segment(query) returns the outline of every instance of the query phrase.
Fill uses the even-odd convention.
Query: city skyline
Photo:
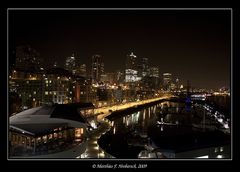
[[[55,60],[61,64],[74,52],[78,52],[81,63],[86,63],[90,68],[89,59],[95,54],[99,54],[103,56],[106,72],[112,72],[121,69],[125,69],[126,56],[132,51],[136,54],[138,58],[149,58],[149,65],[159,67],[161,73],[169,72],[183,81],[190,80],[191,84],[196,87],[211,88],[219,88],[223,86],[230,86],[231,34],[231,11],[223,10],[211,11],[195,10],[163,10],[141,11],[132,10],[122,11],[123,10],[99,11],[94,10],[50,11],[37,10],[20,11],[15,10],[9,12],[9,35],[10,51],[19,45],[28,44],[38,51],[44,60],[49,59],[49,63],[53,64]],[[10,64],[13,62],[10,55]]]
[[[7,9],[8,36],[8,85],[7,156],[9,160],[23,159],[79,159],[127,159],[132,160],[139,159],[180,159],[185,160],[214,159],[231,160],[233,155],[232,136],[232,95],[230,81],[232,46],[232,9],[179,9],[171,10],[155,9],[151,10],[135,9],[91,9],[60,9],[19,9]],[[132,168],[146,168],[145,164],[134,164]],[[117,168],[123,168],[124,164],[119,164]],[[94,165],[93,168],[102,168]]]

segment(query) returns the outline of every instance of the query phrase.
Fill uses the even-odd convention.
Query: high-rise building
[[[86,64],[81,64],[77,69],[75,74],[80,76],[85,77],[87,76],[87,69]]]
[[[65,69],[72,73],[73,74],[77,73],[76,72],[76,66],[77,68],[76,63],[76,59],[74,54],[73,53],[71,57],[67,57],[65,63]]]
[[[163,87],[165,91],[170,91],[171,87],[172,79],[172,74],[170,73],[163,73]]]
[[[149,69],[148,58],[141,58],[138,65],[138,76],[140,77],[144,77],[148,75],[149,71]]]
[[[116,71],[116,82],[119,84],[124,82],[124,72],[122,71],[118,71],[120,70]]]
[[[179,91],[180,89],[180,83],[179,78],[176,78],[175,83],[175,87],[176,91]]]
[[[133,54],[133,53],[132,51],[130,55],[127,55],[126,65],[125,74],[125,82],[135,82],[140,80],[142,78],[138,76],[138,71],[137,56]]]
[[[160,86],[159,68],[157,67],[150,67],[149,70],[148,75],[145,76],[142,80],[142,85],[146,91],[149,91],[153,89],[156,90],[158,90]]]
[[[132,51],[130,55],[127,55],[126,65],[126,69],[138,70],[137,69],[137,56],[133,54],[133,53]]]
[[[42,59],[40,58],[40,54],[34,49],[30,46],[28,45],[24,46],[20,46],[16,47],[16,63],[15,65],[17,69],[24,70],[36,70],[40,69],[42,64],[41,65]]]
[[[149,75],[150,77],[154,77],[159,78],[159,68],[157,67],[150,67],[149,70]]]
[[[96,82],[100,81],[101,76],[104,72],[104,66],[103,59],[101,55],[94,55],[92,56],[91,69],[91,73],[92,81],[95,81],[93,82],[98,81]]]

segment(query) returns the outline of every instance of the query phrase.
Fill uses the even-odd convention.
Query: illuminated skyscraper
[[[93,55],[92,57],[91,68],[91,72],[92,80],[95,81],[100,81],[101,76],[104,72],[104,66],[103,59],[101,55]]]
[[[159,68],[157,67],[150,67],[149,70],[149,76],[152,77],[159,78]]]
[[[133,53],[132,51],[130,55],[127,55],[126,65],[126,69],[138,70],[137,69],[137,56],[133,54]]]
[[[133,82],[137,81],[141,79],[138,75],[138,71],[137,56],[133,54],[133,53],[132,51],[130,55],[127,55],[126,65],[125,74],[125,82]]]
[[[86,64],[82,64],[82,66],[81,64],[79,68],[80,72],[80,76],[86,77],[87,75],[87,69]]]
[[[145,76],[142,81],[144,87],[146,88],[153,89],[157,89],[155,90],[159,89],[160,85],[159,69],[158,67],[150,67],[149,70],[148,75]]]
[[[163,73],[163,86],[165,91],[170,91],[171,87],[172,78],[172,74],[170,73]]]
[[[76,70],[76,60],[74,55],[73,53],[71,57],[67,57],[65,63],[65,69],[71,72],[71,73],[75,74]]]
[[[142,58],[139,60],[138,69],[138,76],[140,77],[144,77],[148,75],[149,73],[149,69],[148,58]]]

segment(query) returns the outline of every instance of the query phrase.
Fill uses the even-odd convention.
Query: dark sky
[[[160,69],[160,73],[169,72],[184,82],[189,79],[192,86],[197,87],[214,88],[219,88],[223,86],[229,86],[230,81],[231,59],[231,11],[227,10],[147,10],[143,11],[139,10],[116,10],[112,11],[80,10],[61,11],[57,10],[48,11],[40,10],[9,10],[9,38],[10,48],[20,45],[29,44],[38,51],[47,64],[52,64],[55,60],[62,64],[65,58],[71,55],[72,52],[77,52],[82,63],[90,64],[90,59],[93,54],[101,54],[104,59],[106,72],[110,72],[120,69],[124,69],[126,56],[132,50],[139,58],[144,57],[149,58],[150,66],[158,66]]]

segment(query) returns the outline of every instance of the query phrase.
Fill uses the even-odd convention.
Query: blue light
[[[186,103],[191,103],[191,101],[190,97],[187,97],[186,99]]]

